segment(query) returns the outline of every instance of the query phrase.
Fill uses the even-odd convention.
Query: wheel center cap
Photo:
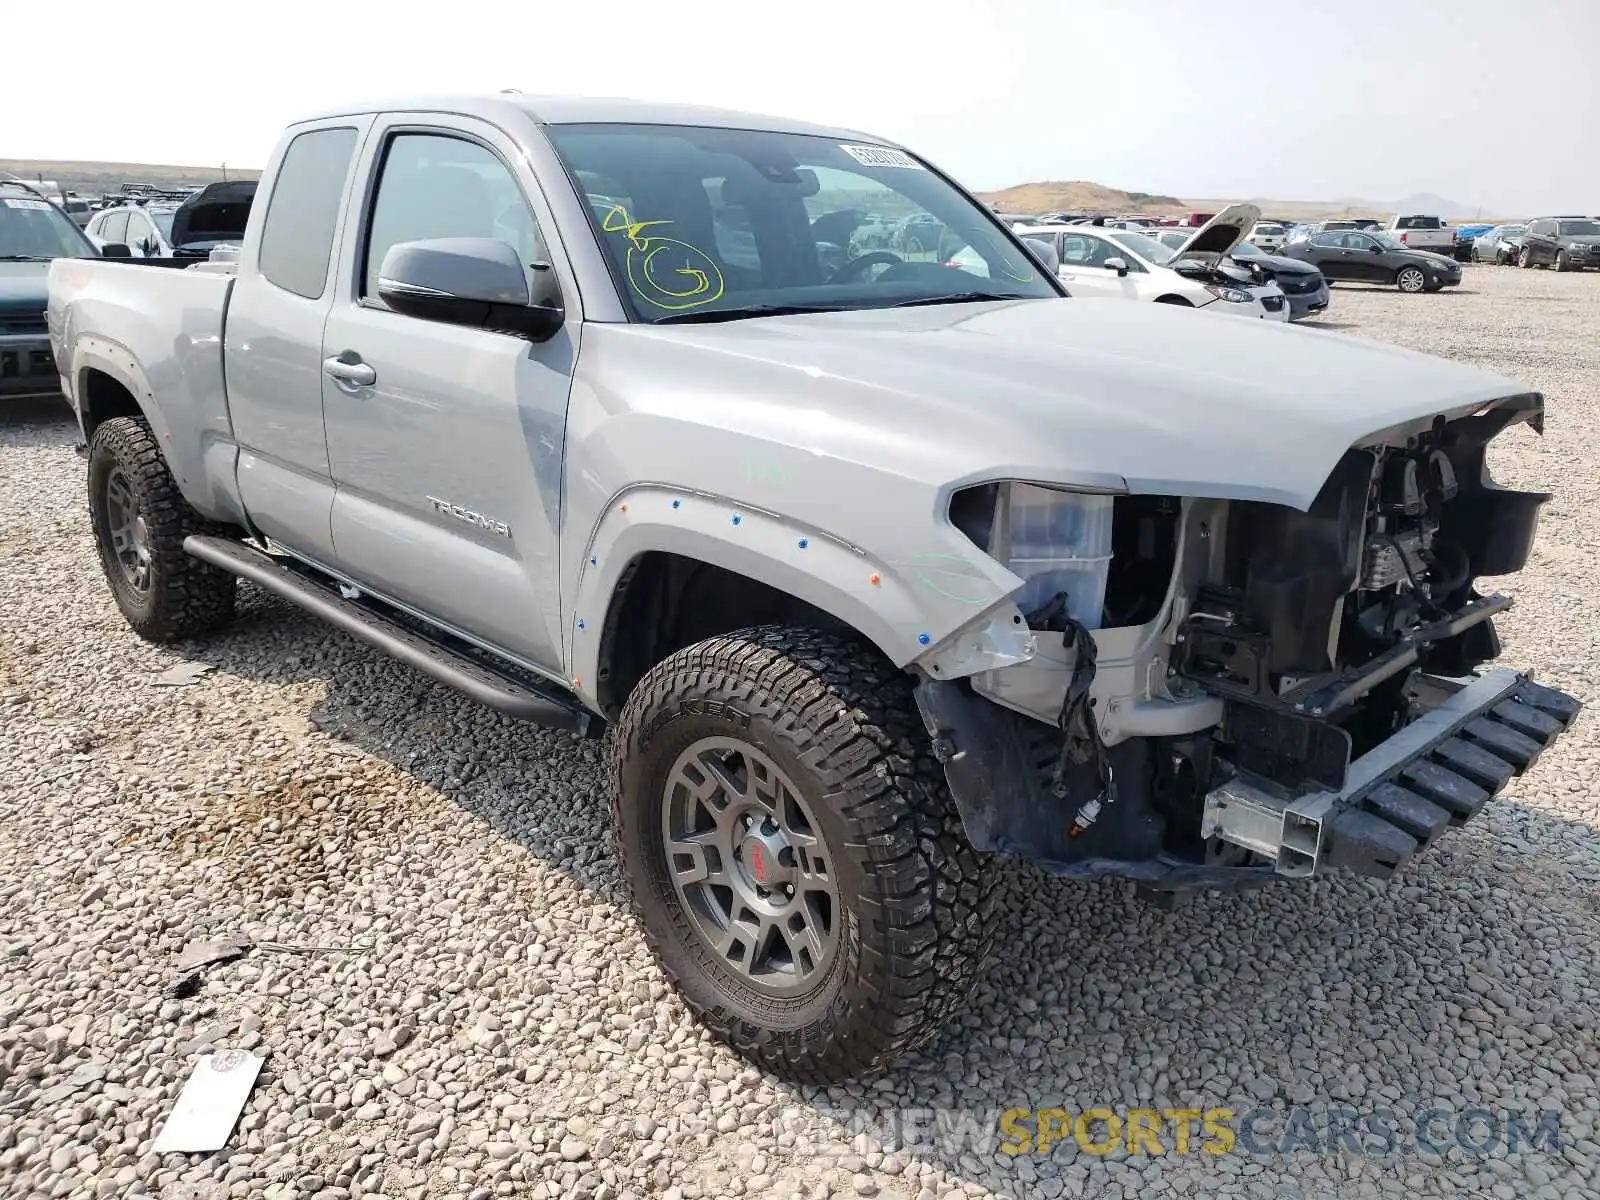
[[[790,848],[781,831],[766,832],[758,829],[748,834],[739,843],[738,860],[743,873],[750,884],[761,890],[773,891],[792,883],[795,875]]]

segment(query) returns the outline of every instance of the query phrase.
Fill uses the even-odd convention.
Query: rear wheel
[[[119,609],[136,633],[148,640],[166,643],[222,627],[233,617],[237,580],[233,575],[187,556],[181,545],[190,533],[217,533],[218,527],[200,517],[182,497],[148,425],[140,418],[115,418],[98,425],[90,442],[88,480],[90,514],[101,565]]]
[[[1426,276],[1420,268],[1413,266],[1401,268],[1396,277],[1396,285],[1402,292],[1414,294],[1424,291],[1427,285]]]
[[[971,850],[913,704],[909,678],[852,636],[767,626],[714,638],[680,650],[653,669],[633,691],[617,724],[611,754],[613,812],[622,864],[645,935],[663,966],[705,1024],[747,1058],[788,1079],[826,1084],[873,1073],[940,1031],[976,977],[992,940],[995,913],[992,860]]]

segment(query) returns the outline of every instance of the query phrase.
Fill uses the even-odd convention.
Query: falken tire
[[[88,495],[91,520],[100,562],[120,612],[139,636],[152,642],[170,642],[221,628],[233,618],[237,577],[185,554],[183,540],[192,533],[218,533],[221,528],[201,518],[182,497],[148,425],[142,419],[125,417],[107,420],[96,428],[88,449]],[[137,550],[129,550],[128,522],[118,519],[126,513],[137,528]],[[138,561],[140,569],[129,565],[130,557]]]
[[[645,936],[669,977],[706,1026],[755,1064],[789,1081],[825,1084],[869,1076],[944,1028],[979,973],[992,946],[996,914],[993,860],[971,849],[913,703],[910,678],[855,637],[807,629],[760,626],[707,640],[678,651],[655,667],[634,689],[614,730],[610,757],[614,823],[621,863]],[[836,886],[835,947],[813,985],[793,995],[773,995],[715,949],[674,881],[664,838],[676,763],[708,739],[747,745],[788,777],[809,808]]]

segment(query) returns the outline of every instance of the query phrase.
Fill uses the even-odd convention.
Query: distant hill
[[[1127,191],[1088,181],[1045,181],[1021,184],[997,191],[980,193],[980,198],[1002,212],[1041,213],[1060,211],[1162,212],[1180,210],[1184,203],[1176,197]]]
[[[97,196],[106,192],[115,192],[125,181],[175,187],[205,184],[225,179],[259,179],[260,170],[227,168],[226,173],[220,168],[129,163],[59,160],[0,159],[0,177],[10,174],[31,182],[41,178],[55,182],[65,191]]]
[[[999,190],[979,193],[979,198],[1003,212],[1040,214],[1053,211],[1079,211],[1163,215],[1191,211],[1215,212],[1231,203],[1248,202],[1257,205],[1265,216],[1306,222],[1337,217],[1376,217],[1384,220],[1397,213],[1424,213],[1458,221],[1490,218],[1494,212],[1430,193],[1419,193],[1394,201],[1377,201],[1347,197],[1324,201],[1267,199],[1262,197],[1194,199],[1123,190],[1088,181],[1046,181],[1021,184]]]

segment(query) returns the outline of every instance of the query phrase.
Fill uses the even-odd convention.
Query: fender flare
[[[952,633],[975,623],[986,626],[999,616],[1020,627],[1019,638],[1026,641],[1026,629],[1009,595],[1020,582],[995,563],[992,572],[972,573],[973,596],[957,614],[936,614],[919,596],[915,573],[822,531],[802,527],[779,514],[730,502],[726,499],[659,484],[643,484],[615,496],[596,525],[577,567],[578,578],[567,630],[572,687],[598,712],[598,677],[606,618],[628,566],[648,552],[667,552],[706,563],[775,587],[848,624],[879,648],[897,667],[932,658]]]
[[[96,371],[114,379],[128,391],[150,425],[160,444],[164,445],[172,440],[170,427],[155,398],[153,389],[134,355],[118,343],[98,335],[82,334],[74,344],[71,359],[80,425],[87,435],[87,399],[86,378],[89,372]]]

